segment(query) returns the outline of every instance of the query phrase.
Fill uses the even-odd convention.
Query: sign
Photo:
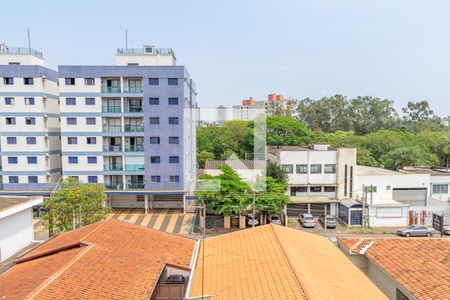
[[[443,228],[443,215],[433,214],[433,228],[438,231],[442,232]]]

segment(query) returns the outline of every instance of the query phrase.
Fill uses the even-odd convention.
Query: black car
[[[165,282],[166,283],[174,284],[178,284],[185,283],[186,279],[183,275],[177,274],[171,274],[173,275],[169,275]]]

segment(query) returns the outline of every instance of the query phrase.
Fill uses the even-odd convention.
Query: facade
[[[217,124],[222,125],[226,122],[228,121],[228,108],[222,105],[221,105],[216,108],[216,116]]]
[[[253,120],[260,115],[265,113],[266,115],[271,116],[275,114],[280,114],[290,116],[292,116],[295,108],[294,105],[294,101],[291,99],[285,99],[283,95],[272,93],[267,95],[267,101],[257,101],[251,97],[242,101],[241,105],[233,105],[233,120],[244,120],[246,121]]]
[[[61,155],[58,87],[57,72],[45,67],[42,53],[33,49],[15,48],[8,48],[4,43],[0,47],[0,159],[0,191],[11,192],[27,190],[32,191],[48,190],[53,187],[61,176]]]

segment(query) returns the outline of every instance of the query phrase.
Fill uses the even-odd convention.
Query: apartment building
[[[283,95],[272,93],[267,95],[267,101],[258,101],[251,97],[248,99],[242,100],[241,105],[235,105],[232,107],[234,120],[244,120],[246,121],[253,120],[259,116],[264,113],[269,116],[276,115],[285,115],[292,116],[295,108],[294,105],[294,101],[291,99],[285,99]]]
[[[64,177],[76,177],[80,182],[104,184],[108,190],[109,204],[113,207],[159,208],[184,207],[186,194],[193,189],[195,183],[196,167],[196,142],[195,125],[196,99],[195,84],[184,66],[177,66],[174,52],[170,49],[158,49],[153,46],[146,46],[138,49],[130,48],[117,50],[116,65],[108,66],[58,66],[61,109],[62,164]]]
[[[29,48],[12,48],[3,43],[0,47],[0,156],[0,192],[5,193],[24,191],[31,193],[47,190],[53,187],[61,176],[61,154],[58,85],[57,72],[45,67],[42,52]]]

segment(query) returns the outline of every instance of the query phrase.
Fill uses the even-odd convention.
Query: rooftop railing
[[[174,55],[174,53],[173,49],[169,48],[159,48],[153,49],[156,51],[154,52],[147,52],[143,50],[146,48],[117,48],[117,54],[155,54],[170,55]]]
[[[8,47],[6,52],[0,52],[0,54],[31,54],[36,56],[40,58],[43,58],[43,53],[32,48],[16,47]]]

